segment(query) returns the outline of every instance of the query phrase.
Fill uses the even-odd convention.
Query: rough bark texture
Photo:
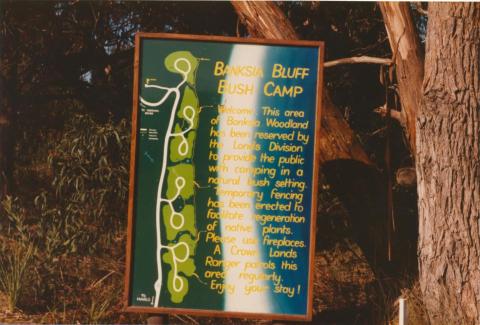
[[[416,114],[419,109],[420,101],[422,93],[422,85],[424,70],[424,60],[419,41],[417,32],[411,15],[408,2],[379,2],[392,51],[395,55],[396,73],[402,107],[401,116],[401,121],[406,133],[412,155],[415,153],[415,126]]]
[[[16,83],[16,65],[12,65],[15,67],[10,69],[7,78],[0,76],[0,89],[4,89],[5,93],[0,95],[0,203],[11,190],[12,185],[14,142],[13,136],[14,132],[13,121],[14,119],[12,107],[15,103]]]
[[[8,139],[11,134],[10,129],[11,129],[9,120],[6,114],[0,113],[0,201],[2,201],[7,193],[8,193],[11,173],[10,168],[10,163],[8,155],[10,150],[9,139]]]
[[[9,125],[9,121],[6,115],[0,113],[0,201],[2,201],[8,190],[7,168],[8,164],[7,153],[8,144],[7,146],[7,140]]]
[[[341,159],[351,159],[360,161],[366,164],[371,164],[367,155],[351,129],[338,110],[334,106],[332,102],[328,96],[324,95],[323,102],[321,133],[319,141],[320,143],[320,164],[330,160]],[[233,6],[247,28],[251,36],[260,38],[279,39],[298,39],[295,30],[283,13],[274,2],[232,1]]]
[[[417,125],[417,170],[419,205],[419,255],[420,283],[429,316],[433,324],[480,324],[480,75],[480,3],[430,3],[427,40],[423,104],[418,114]]]

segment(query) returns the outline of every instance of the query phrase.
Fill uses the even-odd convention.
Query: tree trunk
[[[9,126],[9,120],[5,114],[0,113],[0,202],[3,200],[8,191],[8,185],[9,181],[7,175],[8,166],[7,147],[7,142]]]
[[[0,203],[10,191],[12,187],[13,169],[14,139],[14,132],[13,121],[14,119],[12,107],[15,101],[16,85],[16,64],[12,64],[12,68],[10,68],[7,78],[0,76],[0,89],[4,92],[0,99]]]
[[[11,134],[10,129],[11,129],[9,120],[6,114],[0,114],[0,203],[8,193],[10,186],[11,174],[9,166],[11,165],[9,160],[8,154],[9,150],[9,135]]]
[[[480,324],[480,3],[432,3],[429,6],[425,68],[425,80],[423,86],[423,105],[418,113],[417,126],[417,168],[419,207],[419,260],[420,282],[429,317],[433,324]]]
[[[372,164],[371,163],[368,156],[343,117],[333,104],[329,97],[326,94],[323,99],[323,105],[320,136],[319,142],[320,146],[320,165],[329,160],[342,159],[350,159],[357,160],[368,165]],[[232,1],[233,6],[247,28],[251,36],[255,37],[273,39],[298,39],[295,30],[283,13],[274,2]]]
[[[423,70],[424,60],[417,32],[411,15],[408,2],[380,2],[379,5],[382,13],[392,52],[395,56],[396,72],[397,79],[402,108],[401,113],[401,121],[406,134],[412,155],[415,155],[415,126],[416,114],[419,109],[424,69]]]

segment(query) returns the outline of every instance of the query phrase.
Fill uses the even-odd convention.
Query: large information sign
[[[136,38],[133,121],[126,284],[126,309],[131,311],[300,320],[311,320],[313,265],[318,168],[317,164],[323,57],[323,44],[319,42],[279,41],[202,36],[140,33]]]

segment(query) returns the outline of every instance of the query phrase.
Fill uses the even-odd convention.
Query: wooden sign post
[[[127,312],[167,313],[294,320],[310,320],[312,312],[312,289],[318,166],[318,150],[323,63],[323,42],[261,40],[205,36],[139,33],[136,38],[131,154],[129,212],[125,301]]]

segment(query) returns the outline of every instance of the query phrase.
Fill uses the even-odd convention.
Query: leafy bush
[[[100,125],[87,115],[76,115],[66,126],[60,141],[47,144],[51,149],[48,159],[52,187],[40,190],[36,194],[18,198],[7,197],[0,209],[0,216],[7,216],[0,219],[0,226],[6,229],[6,237],[0,234],[1,262],[0,276],[3,280],[0,289],[12,297],[12,306],[16,304],[22,291],[22,286],[28,264],[32,269],[27,273],[33,277],[30,282],[32,295],[29,299],[30,309],[34,305],[51,310],[85,307],[84,313],[92,322],[101,320],[106,314],[103,309],[113,304],[110,298],[108,304],[92,302],[85,289],[93,280],[101,276],[109,268],[106,260],[106,267],[96,265],[96,259],[119,259],[123,254],[123,241],[125,234],[128,186],[128,168],[130,131],[125,119],[117,123],[110,120]],[[121,287],[121,281],[116,280],[108,286]],[[28,197],[35,197],[30,203]]]
[[[111,222],[117,212],[122,212],[121,208],[126,206],[126,201],[128,190],[128,174],[129,132],[125,119],[116,125],[111,120],[103,125],[98,125],[87,115],[77,115],[66,127],[66,131],[61,141],[50,154],[49,159],[55,176],[52,183],[56,196],[62,203],[63,212],[66,219],[82,219],[85,223],[92,222],[99,222],[106,223]]]

